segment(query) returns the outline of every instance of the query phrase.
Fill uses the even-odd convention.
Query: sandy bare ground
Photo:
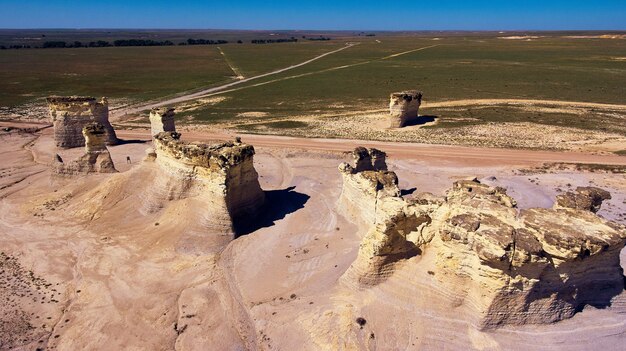
[[[405,262],[385,284],[363,291],[339,279],[355,258],[361,238],[357,226],[337,213],[336,204],[342,184],[337,168],[355,141],[294,139],[262,136],[243,136],[258,149],[255,162],[263,189],[274,205],[263,226],[217,250],[202,244],[214,233],[190,233],[194,216],[202,217],[203,208],[188,207],[181,213],[169,210],[148,214],[138,212],[142,196],[122,189],[143,189],[155,182],[142,169],[140,160],[149,144],[129,143],[109,148],[120,174],[90,176],[64,180],[51,177],[46,164],[57,150],[52,149],[51,128],[37,133],[1,133],[3,159],[0,195],[0,248],[14,267],[2,272],[12,284],[0,286],[0,297],[8,302],[0,305],[0,350],[14,346],[23,350],[48,349],[67,350],[87,349],[108,350],[371,350],[475,349],[496,350],[586,350],[592,348],[619,350],[626,341],[626,295],[622,294],[606,309],[587,308],[570,320],[544,326],[527,325],[482,332],[469,323],[465,310],[432,284],[435,278],[420,270],[419,260],[433,260],[428,254]],[[625,223],[626,180],[623,175],[561,171],[533,174],[514,172],[519,167],[531,167],[543,161],[579,160],[623,163],[622,159],[560,153],[403,145],[372,143],[390,152],[390,168],[398,173],[401,188],[440,194],[456,179],[472,175],[508,188],[521,207],[550,206],[559,190],[592,184],[608,189],[615,196],[603,206],[602,215]],[[95,202],[93,193],[112,189],[106,204]],[[186,133],[187,138],[210,139],[226,136]],[[141,133],[118,131],[123,138],[139,138]],[[358,316],[368,320],[363,329],[354,321]],[[83,216],[98,207],[97,216]],[[123,161],[131,155],[132,165]]]
[[[583,153],[485,148],[407,143],[381,142],[339,139],[323,139],[301,138],[261,135],[251,135],[219,132],[209,133],[193,132],[183,132],[183,138],[190,140],[201,140],[206,141],[232,139],[236,136],[241,136],[244,141],[258,147],[266,147],[280,149],[300,149],[304,150],[340,152],[350,150],[357,146],[375,147],[386,151],[390,156],[396,159],[414,159],[427,160],[435,162],[453,162],[461,164],[482,165],[486,164],[495,165],[519,165],[531,163],[543,163],[554,162],[604,164],[613,165],[626,165],[626,157],[615,155],[599,155]],[[130,139],[149,139],[149,131],[119,130],[117,136]]]

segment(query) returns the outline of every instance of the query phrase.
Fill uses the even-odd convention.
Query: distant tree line
[[[186,42],[187,45],[212,45],[227,44],[228,42],[229,41],[223,40],[215,40],[197,39],[193,39],[189,38]],[[185,45],[184,43],[180,43],[179,45]]]
[[[112,46],[110,42],[101,40],[97,41],[92,41],[88,43],[83,43],[79,41],[76,41],[68,43],[64,41],[47,41],[43,43],[42,48],[70,48],[93,47],[108,47]]]
[[[1,45],[0,48],[0,50],[13,49],[29,49],[32,47],[29,45],[11,45],[7,47],[8,46]]]
[[[298,40],[297,38],[293,37],[292,37],[288,39],[259,39],[251,40],[251,43],[254,44],[263,44],[278,43],[293,42],[297,42]]]
[[[79,41],[70,42],[62,41],[47,41],[42,44],[41,48],[82,48],[107,47],[152,46],[172,46],[176,44],[170,40],[160,41],[137,39],[122,39],[120,40],[116,40],[112,43],[103,40],[93,41],[87,43],[83,43]],[[179,43],[179,45],[209,45],[226,44],[229,42],[225,40],[189,39],[184,42]],[[0,50],[13,49],[19,49],[34,48],[29,45],[15,45],[5,46],[0,46]]]
[[[123,46],[171,46],[175,44],[171,41],[168,40],[162,41],[146,40],[138,39],[131,39],[127,40],[115,40],[114,42],[114,46],[118,47]]]
[[[86,42],[75,41],[71,42],[61,41],[45,41],[40,48],[82,48],[105,47],[124,47],[147,46],[172,46],[176,44],[170,40],[160,41],[141,39],[122,39],[111,42],[102,40]],[[177,44],[179,45],[217,45],[230,43],[226,40],[195,39],[190,38],[185,41]],[[297,42],[298,38],[293,37],[286,39],[259,39],[251,40],[251,44],[261,44],[282,43]],[[36,48],[29,45],[13,45],[7,46],[1,45],[0,50],[11,49],[19,49]],[[314,41],[324,41],[331,40],[331,38],[322,36],[316,37],[310,37],[302,36],[303,39]],[[243,40],[237,40],[237,43],[242,44]]]

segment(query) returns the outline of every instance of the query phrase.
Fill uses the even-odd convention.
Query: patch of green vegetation
[[[620,150],[618,151],[613,152],[618,155],[626,156],[626,150]]]
[[[438,116],[438,123],[423,128],[443,128],[458,127],[488,123],[530,123],[583,129],[622,134],[626,136],[626,127],[623,123],[623,116],[590,111],[584,114],[566,113],[560,111],[552,112],[525,110],[524,108],[512,106],[472,106],[456,108],[427,108],[419,110],[421,114]]]
[[[268,128],[277,129],[294,129],[305,128],[309,126],[309,124],[305,122],[299,121],[295,121],[285,120],[283,121],[277,121],[260,123],[250,124],[243,124],[238,126],[237,128],[242,130],[251,131],[260,130]]]
[[[597,164],[577,163],[557,163],[553,166],[558,169],[566,169],[567,167],[571,167],[578,171],[598,172],[605,173],[622,174],[626,174],[626,167],[618,165]]]
[[[599,173],[626,174],[626,166],[617,165],[601,164],[579,163],[560,163],[562,162],[555,163],[549,162],[551,163],[545,163],[541,166],[532,168],[519,169],[518,171],[522,174],[540,174],[553,173],[565,171],[571,171]]]
[[[251,44],[235,45],[222,45],[221,47],[225,55],[236,68],[246,77],[261,74],[300,63],[322,54],[339,48],[343,45],[343,41],[317,42],[312,42],[305,41],[296,43],[255,45]]]
[[[286,129],[306,128],[309,125],[305,122],[299,121],[294,121],[284,120],[286,121],[281,121],[269,122],[262,124],[264,125],[271,128]]]

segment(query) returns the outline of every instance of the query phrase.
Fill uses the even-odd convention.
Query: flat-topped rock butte
[[[370,227],[361,244],[357,258],[342,278],[352,280],[362,286],[377,285],[394,273],[394,266],[399,262],[433,249],[437,257],[428,274],[445,277],[438,282],[447,295],[458,296],[459,303],[468,306],[470,318],[479,328],[492,328],[505,324],[548,323],[571,317],[586,304],[605,307],[624,290],[624,277],[620,261],[620,252],[626,242],[626,227],[594,215],[610,194],[601,189],[586,186],[558,196],[554,209],[531,208],[517,211],[515,202],[503,188],[487,186],[474,179],[457,181],[442,199],[427,193],[406,200],[401,197],[397,176],[383,164],[375,165],[370,155],[385,155],[380,150],[359,148],[353,152],[355,166],[344,163],[338,167],[344,178],[339,209]]]
[[[118,141],[115,132],[109,121],[109,115],[108,102],[106,98],[97,99],[92,97],[82,97],[74,96],[68,97],[52,96],[47,98],[48,105],[51,121],[55,130],[55,142],[57,147],[66,148],[79,147],[84,145],[84,139],[82,135],[82,129],[87,123],[97,122],[104,126],[107,135],[106,142],[109,145],[115,145]]]

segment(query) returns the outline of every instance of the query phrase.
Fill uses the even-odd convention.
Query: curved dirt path
[[[266,73],[238,80],[219,86],[206,89],[193,93],[187,94],[164,100],[156,102],[152,102],[131,106],[126,106],[111,110],[110,116],[113,120],[127,114],[137,113],[152,108],[175,104],[195,99],[216,92],[226,89],[230,87],[268,76],[275,75],[289,70],[303,66],[327,56],[349,48],[359,43],[349,43],[338,49],[322,54],[303,62]]]

